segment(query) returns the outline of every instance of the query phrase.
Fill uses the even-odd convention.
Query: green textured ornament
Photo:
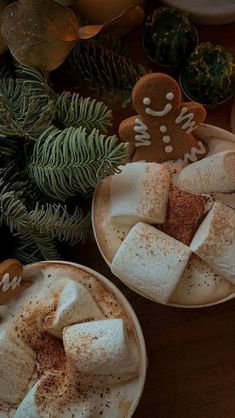
[[[186,58],[194,48],[196,46],[198,38],[196,30],[189,20],[187,13],[175,8],[167,7],[157,8],[147,19],[146,24],[146,29],[144,37],[144,48],[150,60],[157,64],[165,66],[171,66],[178,69],[183,63]]]

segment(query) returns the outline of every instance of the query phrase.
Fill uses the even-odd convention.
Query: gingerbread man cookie
[[[207,147],[202,141],[198,141],[192,132],[205,118],[206,112],[203,106],[194,102],[181,103],[181,91],[179,86],[173,78],[163,73],[153,73],[143,76],[136,84],[132,93],[132,98],[133,106],[138,114],[123,121],[120,125],[119,130],[120,138],[125,142],[127,141],[133,144],[133,151],[132,161],[145,160],[150,162],[155,161],[160,163],[169,160],[175,160],[182,159],[186,163],[195,161],[204,157],[207,152]]]
[[[20,293],[31,285],[31,282],[22,281],[21,276],[22,276],[23,268],[22,264],[17,260],[13,259],[9,259],[0,263],[0,305],[8,302],[12,299],[16,298]]]

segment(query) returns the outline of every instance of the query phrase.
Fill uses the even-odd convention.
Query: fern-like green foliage
[[[23,240],[32,243],[28,247],[28,257],[33,250],[33,254],[40,254],[40,258],[47,259],[51,259],[58,258],[58,255],[55,244],[51,238],[49,234],[42,234],[35,229],[31,228],[29,215],[27,209],[25,205],[19,196],[13,191],[8,191],[6,190],[1,193],[0,198],[0,208],[2,221],[7,225],[12,233],[18,238],[22,241]]]
[[[47,204],[41,207],[37,204],[34,210],[29,213],[30,224],[37,230],[41,233],[50,234],[52,238],[56,238],[60,241],[65,241],[71,244],[71,245],[81,241],[82,242],[86,241],[90,234],[91,222],[90,217],[90,213],[84,217],[81,210],[77,207],[72,215],[69,214],[65,205],[57,204]]]
[[[13,234],[20,241],[20,245],[18,249],[21,253],[21,258],[24,262],[26,259],[35,260],[36,255],[40,259],[54,259],[59,257],[54,240],[66,241],[71,244],[81,241],[83,242],[89,235],[90,227],[90,215],[84,217],[82,211],[77,207],[71,215],[67,211],[66,205],[56,204],[48,204],[41,205],[37,202],[30,211],[27,206],[29,190],[31,186],[28,178],[24,180],[22,175],[22,179],[15,181],[9,180],[9,184],[1,180],[0,207],[1,221],[5,223]],[[7,177],[9,173],[1,173]]]
[[[19,66],[16,72],[17,77],[16,79],[8,77],[0,77],[0,131],[1,135],[22,137],[23,138],[28,137],[32,139],[35,139],[51,125],[55,117],[56,108],[55,107],[55,101],[50,94],[50,90],[45,82],[42,75],[39,71],[23,66]]]
[[[54,91],[51,89],[48,83],[48,73],[44,71],[38,70],[34,68],[21,64],[16,63],[14,70],[14,75],[16,79],[21,80],[22,80],[27,83],[32,85],[32,81],[33,82],[35,89],[37,86],[39,90],[46,92],[52,96],[55,95]]]
[[[17,154],[20,148],[18,138],[6,138],[5,136],[1,137],[0,135],[0,167],[13,158],[16,157]]]
[[[51,198],[63,201],[67,198],[79,194],[85,194],[90,193],[105,176],[112,174],[117,170],[117,166],[128,158],[128,149],[125,143],[118,144],[118,140],[116,136],[107,137],[101,134],[95,129],[89,134],[86,133],[86,129],[81,127],[76,129],[72,127],[61,130],[51,127],[41,135],[35,145],[32,157],[29,163],[28,168],[30,176],[44,194]]]
[[[114,34],[110,33],[106,34],[100,34],[95,37],[95,43],[100,46],[110,50],[114,51],[116,55],[120,55],[127,56],[129,55],[129,53],[127,45],[122,42],[120,38]]]
[[[106,133],[109,126],[111,126],[112,113],[110,109],[102,102],[98,102],[94,99],[80,97],[78,93],[64,92],[58,96],[56,104],[58,123],[65,127],[82,127],[86,128],[87,132],[91,132],[95,128],[100,130],[101,132]]]
[[[58,240],[72,244],[86,240],[90,233],[91,228],[90,215],[84,215],[81,207],[83,198],[90,194],[104,177],[115,172],[128,156],[128,148],[126,144],[118,144],[117,136],[104,136],[111,123],[112,113],[104,103],[67,92],[56,94],[50,87],[47,74],[26,66],[18,65],[14,67],[3,67],[0,71],[0,228],[11,232],[17,247],[12,255],[26,263],[44,259],[56,259],[60,257],[57,248]],[[76,206],[67,203],[68,197],[76,197]]]
[[[118,96],[122,99],[123,106],[131,100],[131,92],[137,80],[143,76],[147,72],[142,65],[133,63],[129,57],[120,53],[120,49],[116,52],[115,50],[108,48],[98,41],[92,40],[84,42],[81,41],[77,43],[68,59],[67,59],[59,71],[59,73],[67,74],[67,78],[80,84],[86,81],[90,87],[97,89],[103,97],[109,95],[109,99]]]
[[[60,258],[58,254],[55,242],[48,237],[48,235],[43,237],[41,235],[35,236],[34,234],[34,241],[31,235],[29,234],[17,232],[18,233],[14,233],[14,236],[17,240],[17,245],[13,254],[15,258],[20,260],[24,263],[30,263],[40,261],[43,259],[50,260],[55,260]]]

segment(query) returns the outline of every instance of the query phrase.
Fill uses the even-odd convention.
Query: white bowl
[[[93,199],[92,212],[92,224],[96,242],[102,256],[109,267],[111,268],[111,263],[114,255],[131,228],[131,226],[116,225],[109,217],[110,199],[110,179],[106,180],[97,189]],[[166,304],[169,306],[185,308],[197,308],[213,306],[229,300],[235,297],[235,286],[226,280],[214,283],[211,287],[211,295],[209,299],[205,301],[205,289],[208,294],[208,281],[200,279],[200,284],[192,278],[192,282],[187,282],[187,285],[191,284],[190,290],[194,298],[198,302],[192,303],[188,303],[187,291],[186,286],[181,286],[181,294],[175,293],[170,302]],[[231,149],[235,150],[235,135],[225,130],[212,125],[205,124],[201,124],[199,128],[195,131],[196,135],[208,145],[209,149],[208,156],[225,150]],[[127,286],[137,293],[151,300],[156,302],[156,300],[134,288],[121,279]],[[233,196],[235,204],[235,192]]]
[[[68,266],[68,275],[71,279],[76,280],[78,269],[90,274],[96,278],[102,285],[108,293],[113,295],[125,313],[130,324],[139,354],[140,362],[140,371],[139,376],[125,383],[112,387],[111,391],[113,400],[117,398],[116,392],[119,392],[130,401],[130,405],[128,411],[125,410],[123,418],[131,418],[135,411],[142,395],[146,377],[147,359],[145,343],[142,331],[138,320],[135,313],[127,300],[116,286],[102,275],[91,269],[82,265],[70,262],[60,261],[44,261],[31,264],[24,266],[22,277],[24,279],[34,282],[37,274],[40,278],[40,272],[45,269],[49,269],[48,274],[49,272],[53,280],[53,273],[56,279],[59,275],[63,274],[62,267],[64,270],[64,266]],[[117,412],[116,405],[114,408],[114,403],[110,403],[110,408],[101,416],[110,417],[106,414],[112,413],[112,416],[116,416],[115,412]],[[60,265],[61,267],[61,273],[60,270]]]
[[[199,24],[210,25],[219,25],[234,22],[235,20],[235,5],[234,0],[201,0],[197,1],[191,0],[181,0],[180,2],[177,0],[162,0],[162,2],[169,6],[172,6],[188,12],[192,21]]]

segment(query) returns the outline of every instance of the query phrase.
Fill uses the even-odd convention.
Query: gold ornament
[[[86,20],[90,23],[96,23],[101,24],[105,22],[114,18],[127,8],[131,6],[140,6],[143,10],[145,5],[145,0],[75,0],[72,8],[80,15],[82,19]]]
[[[143,10],[137,6],[133,6],[128,8],[115,18],[103,24],[80,27],[78,19],[73,11],[69,8],[58,2],[51,0],[19,0],[9,5],[3,12],[2,17],[1,32],[4,40],[14,58],[22,64],[49,71],[59,67],[79,39],[88,39],[100,33],[115,32],[120,34],[142,22],[144,15]]]

